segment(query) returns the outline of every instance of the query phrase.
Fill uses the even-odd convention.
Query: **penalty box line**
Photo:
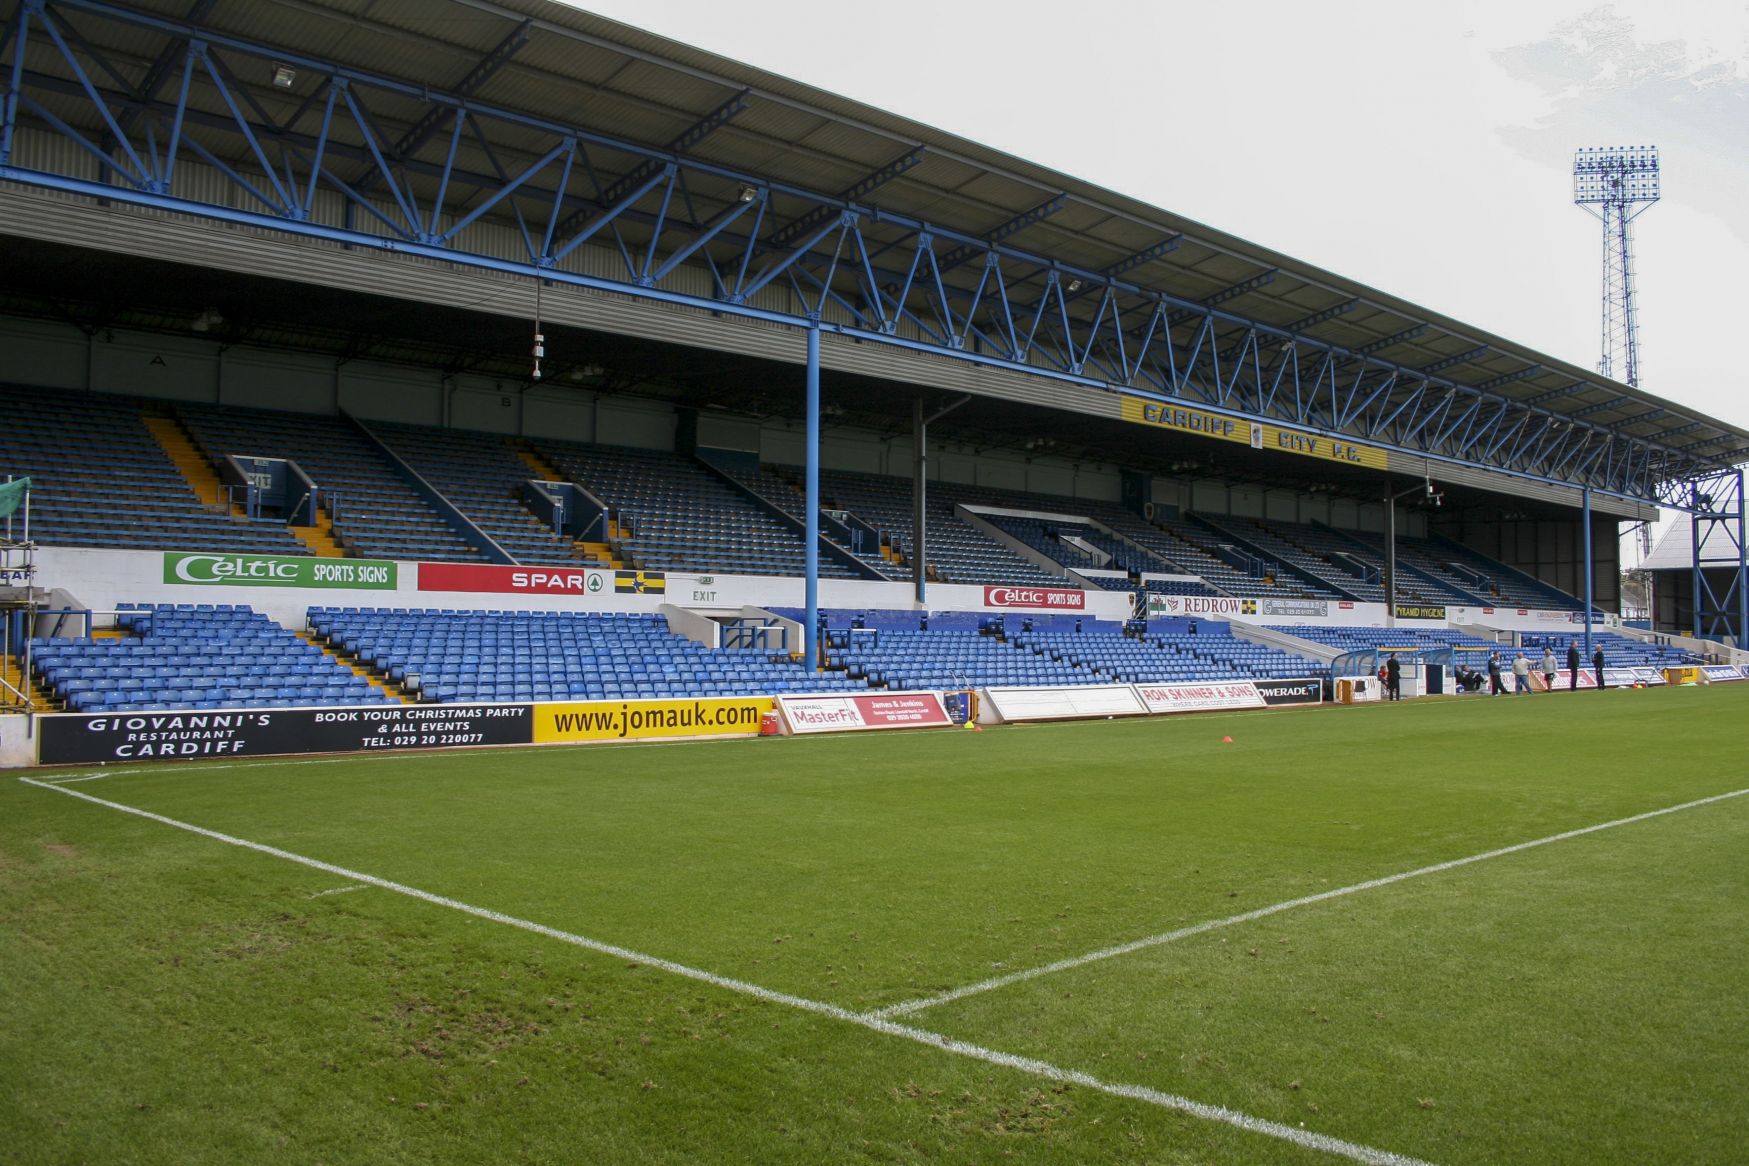
[[[971,1059],[1061,1083],[1075,1085],[1269,1137],[1372,1166],[1432,1166],[1425,1161],[1306,1130],[1140,1085],[1112,1082],[1037,1059],[995,1050],[872,1014],[858,1012],[721,975],[461,901],[303,855],[206,828],[39,779],[20,777],[22,783],[282,860],[587,950],[655,968],[681,977]]]
[[[1509,855],[1555,843],[1712,804],[1749,794],[1749,787],[1561,833],[1273,904],[1229,917],[1211,920],[951,989],[941,993],[872,1010],[868,1015],[885,1019],[904,1016],[1055,973],[1070,970],[1224,928],[1239,925],[1302,907]]]

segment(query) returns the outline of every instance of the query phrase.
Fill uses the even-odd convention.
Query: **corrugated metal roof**
[[[1307,327],[1312,336],[1351,347],[1369,345],[1425,323],[1427,331],[1377,354],[1412,368],[1486,346],[1486,352],[1443,371],[1453,381],[1475,386],[1537,366],[1535,372],[1493,390],[1568,415],[1585,410],[1587,421],[1683,448],[1722,462],[1749,456],[1749,431],[1580,368],[1174,213],[955,135],[724,57],[547,0],[229,0],[213,7],[208,22],[224,31],[303,54],[446,89],[458,86],[497,45],[526,28],[528,43],[474,91],[482,101],[660,149],[743,89],[753,98],[744,112],[689,151],[691,156],[769,180],[833,195],[920,145],[923,161],[866,196],[865,204],[914,216],[946,229],[979,237],[1061,193],[1063,208],[1013,235],[1009,242],[1076,267],[1099,271],[1173,235],[1184,236],[1178,248],[1135,269],[1128,277],[1185,298],[1200,299],[1268,270],[1276,279],[1221,306],[1278,328],[1354,298],[1355,309]],[[419,102],[372,90],[372,116],[401,126],[417,120]],[[263,85],[253,92],[271,114],[288,118],[301,99]],[[187,0],[131,0],[132,8],[178,21],[187,14]],[[106,46],[143,77],[154,47],[111,43]],[[609,183],[637,164],[629,154],[603,149],[597,165],[622,168],[601,178]],[[778,196],[772,206],[779,223],[802,212],[795,200]],[[465,157],[481,172],[494,165],[468,142]],[[503,130],[494,142],[515,145],[515,135]],[[91,21],[93,38],[113,34]]]

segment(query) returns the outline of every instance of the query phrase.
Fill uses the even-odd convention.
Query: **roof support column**
[[[1393,492],[1391,480],[1387,476],[1386,483],[1387,525],[1385,583],[1384,593],[1385,601],[1385,627],[1395,628],[1397,571],[1396,566],[1396,545],[1395,508],[1397,497]]]
[[[818,671],[820,664],[818,589],[820,484],[819,479],[820,439],[820,320],[815,314],[810,319],[807,335],[806,357],[805,502],[805,600],[804,651],[808,668]]]
[[[12,45],[14,56],[4,100],[0,100],[0,166],[10,165],[19,96],[24,71],[30,8],[20,4],[17,14],[17,22]]]
[[[1594,572],[1592,540],[1592,491],[1590,485],[1582,487],[1582,522],[1584,617],[1584,656],[1587,661],[1591,660],[1593,651],[1592,639],[1594,588]],[[1600,673],[1596,679],[1601,689],[1603,680]]]
[[[1697,637],[1704,635],[1705,623],[1703,616],[1703,594],[1704,584],[1702,562],[1702,546],[1705,533],[1711,528],[1703,525],[1701,517],[1702,495],[1699,480],[1690,483],[1689,514],[1691,549],[1692,624],[1691,634]]]
[[[926,502],[927,476],[927,421],[924,411],[924,402],[921,395],[914,401],[913,444],[914,448],[912,488],[913,494],[913,519],[911,549],[911,558],[915,601],[921,610],[926,603],[927,593],[925,546],[927,535]]]
[[[1745,539],[1749,531],[1749,496],[1745,492],[1745,471],[1740,467],[1735,473],[1735,486],[1737,502],[1737,544],[1738,552],[1737,575],[1735,583],[1737,599],[1737,647],[1749,651],[1749,539]]]
[[[923,398],[919,396],[914,407],[913,444],[914,451],[913,472],[913,524],[911,553],[915,600],[921,609],[927,602],[927,555],[926,550],[928,527],[926,504],[927,496],[927,437],[929,424],[971,400],[971,396],[965,395],[929,415],[925,415]]]

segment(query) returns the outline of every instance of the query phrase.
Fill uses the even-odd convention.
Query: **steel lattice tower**
[[[1617,377],[1629,386],[1639,386],[1638,346],[1630,222],[1660,198],[1659,156],[1656,146],[1582,148],[1576,152],[1573,170],[1575,203],[1602,220],[1603,250],[1602,348],[1597,370],[1605,376]]]

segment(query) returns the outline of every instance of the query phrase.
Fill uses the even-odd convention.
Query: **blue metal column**
[[[1691,542],[1692,625],[1689,634],[1696,637],[1704,635],[1705,625],[1702,613],[1704,595],[1701,556],[1701,550],[1704,534],[1700,516],[1701,496],[1699,482],[1690,482],[1691,497],[1689,515]]]
[[[811,317],[807,335],[806,376],[805,551],[805,598],[804,649],[809,669],[817,670],[820,664],[818,639],[818,577],[820,488],[819,480],[820,432],[820,336],[819,317]]]
[[[1592,534],[1591,488],[1587,486],[1582,489],[1583,562],[1584,580],[1584,656],[1587,663],[1592,659],[1592,628],[1594,593]]]
[[[1737,513],[1737,543],[1739,552],[1736,583],[1737,603],[1737,646],[1742,649],[1749,650],[1749,543],[1745,537],[1749,530],[1749,494],[1745,493],[1745,471],[1739,468],[1736,474]]]
[[[17,116],[18,100],[23,78],[30,10],[28,6],[21,5],[17,14],[17,23],[12,49],[15,54],[5,97],[0,103],[0,166],[10,165]]]

